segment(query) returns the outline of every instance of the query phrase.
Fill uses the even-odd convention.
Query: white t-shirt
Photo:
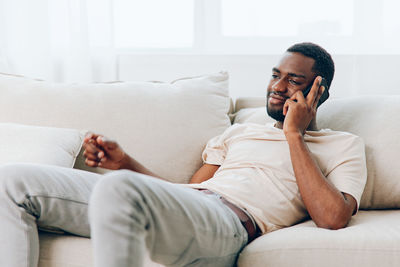
[[[213,138],[209,141],[202,155],[203,162],[208,164],[221,165],[212,178],[199,184],[192,184],[186,185],[193,188],[205,188],[221,195],[231,202],[248,211],[254,218],[263,233],[269,232],[292,225],[304,219],[308,214],[299,191],[291,162],[288,144],[282,129],[275,128],[272,124],[262,125],[249,123],[247,124],[234,124],[221,135]],[[304,140],[319,166],[324,176],[340,191],[352,195],[357,201],[357,210],[365,186],[367,175],[364,144],[361,138],[352,134],[325,129],[318,131],[307,131],[304,136]]]

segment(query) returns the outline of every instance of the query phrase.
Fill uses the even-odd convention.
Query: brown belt
[[[241,223],[246,230],[248,234],[248,243],[249,243],[261,235],[261,231],[259,228],[253,221],[246,212],[245,212],[240,208],[234,204],[230,202],[221,196],[208,189],[196,189],[206,194],[210,194],[217,195],[223,203],[233,211],[238,217]]]

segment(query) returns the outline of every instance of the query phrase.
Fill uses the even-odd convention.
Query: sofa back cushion
[[[201,165],[201,152],[209,139],[223,132],[230,124],[228,113],[229,109],[228,76],[227,72],[177,80],[171,83],[151,82],[129,82],[78,84],[57,84],[9,75],[0,75],[0,122],[9,122],[45,126],[61,127],[87,130],[102,134],[117,141],[130,155],[154,172],[174,182],[187,182],[191,176]],[[82,156],[77,164],[83,167]]]
[[[363,138],[365,145],[368,175],[367,183],[360,204],[360,208],[369,209],[400,208],[400,171],[398,158],[400,154],[400,143],[397,139],[400,135],[400,95],[394,95],[392,96],[364,96],[335,99],[330,99],[319,108],[317,118],[317,125],[321,128],[329,128],[333,130],[350,132]],[[241,109],[237,110],[233,122],[236,123],[243,123],[247,122],[264,123],[271,121],[265,110],[265,102],[260,102],[265,99],[260,97],[258,100],[238,99],[239,105],[235,105]],[[258,103],[259,107],[255,107],[254,103]],[[243,103],[250,107],[248,109]]]

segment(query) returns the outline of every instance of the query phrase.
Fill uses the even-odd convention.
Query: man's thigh
[[[30,164],[8,164],[0,167],[0,189],[7,197],[6,203],[0,205],[9,205],[9,209],[16,207],[22,208],[29,214],[35,217],[38,225],[44,228],[57,228],[65,231],[84,236],[89,236],[88,207],[88,203],[90,196],[95,184],[102,176],[97,174],[79,170],[48,165]]]
[[[104,198],[108,201],[112,199],[117,203],[110,203],[113,207],[120,206],[121,212],[116,211],[114,207],[112,212],[116,212],[117,216],[125,211],[124,204],[132,207],[129,218],[134,218],[140,213],[144,214],[146,218],[140,218],[136,221],[145,222],[146,230],[145,239],[151,258],[156,261],[168,266],[229,266],[234,263],[238,253],[247,242],[247,233],[234,213],[220,201],[216,195],[208,195],[196,190],[181,185],[167,182],[148,176],[136,173],[122,171],[107,176],[105,180],[101,181],[104,191],[119,192],[115,199],[105,194]],[[136,225],[133,219],[132,224],[128,229],[141,231],[141,227]],[[125,237],[131,235],[135,239],[135,233],[126,233]]]

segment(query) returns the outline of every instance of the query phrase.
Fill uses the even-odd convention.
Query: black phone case
[[[329,98],[329,92],[326,80],[325,78],[322,78],[320,85],[325,87],[325,89],[323,93],[320,98],[318,103],[317,106],[318,107]],[[307,97],[312,87],[312,85],[311,84],[308,88],[303,91],[304,98],[305,97]]]

